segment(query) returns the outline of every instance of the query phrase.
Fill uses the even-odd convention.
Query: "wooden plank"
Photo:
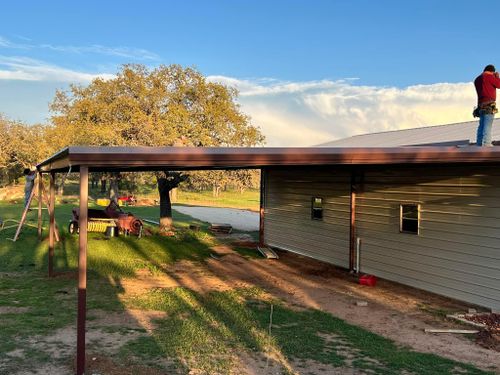
[[[279,259],[278,255],[274,252],[271,248],[263,246],[258,246],[257,248],[258,250],[265,258],[270,259]]]
[[[18,227],[14,236],[12,240],[14,242],[16,242],[20,234],[22,228],[25,222],[27,214],[29,210],[32,199],[34,195],[34,189],[32,189],[30,195],[22,213],[22,214]]]
[[[224,223],[212,223],[209,228],[212,232],[219,233],[223,233],[230,234],[232,231],[232,227],[230,224]]]
[[[464,334],[474,334],[479,332],[478,330],[474,330],[454,329],[430,329],[426,328],[424,331],[427,333],[445,333]]]

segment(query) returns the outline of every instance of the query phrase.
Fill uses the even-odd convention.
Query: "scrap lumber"
[[[474,330],[456,329],[430,329],[426,328],[424,331],[427,333],[445,333],[464,334],[474,334],[479,332],[478,330]]]
[[[462,322],[462,323],[478,327],[483,328],[487,327],[486,326],[485,324],[480,323],[469,320],[465,318],[466,314],[449,314],[445,317],[452,319]]]
[[[258,250],[265,258],[270,259],[279,259],[278,255],[270,248],[268,247],[262,247],[258,246],[257,248]]]
[[[231,233],[233,228],[232,228],[231,224],[223,223],[212,223],[209,228],[209,230],[215,233],[229,234]]]
[[[155,225],[159,225],[160,223],[157,221],[149,219],[140,219],[143,221],[147,223]]]

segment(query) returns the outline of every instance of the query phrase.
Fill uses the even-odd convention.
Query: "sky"
[[[114,1],[53,1],[47,2],[18,0],[3,3],[0,12],[0,112],[9,118],[30,124],[50,121],[49,105],[57,89],[67,89],[70,84],[86,85],[96,77],[111,78],[125,63],[140,63],[151,67],[173,63],[196,68],[209,79],[238,88],[241,108],[262,131],[268,146],[309,146],[358,134],[474,120],[471,115],[476,99],[472,81],[487,64],[499,64],[500,50],[495,44],[496,23],[493,15],[499,14],[500,2],[472,1],[308,0],[258,0]]]

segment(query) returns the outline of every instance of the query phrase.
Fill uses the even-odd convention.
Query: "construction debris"
[[[479,332],[478,330],[474,330],[454,329],[426,329],[428,328],[424,329],[424,332],[429,333],[445,333],[464,334],[475,334]]]
[[[232,232],[232,228],[231,224],[223,223],[225,224],[217,223],[212,223],[209,228],[209,230],[215,233],[218,233],[229,234]]]
[[[200,229],[201,229],[199,225],[194,224],[190,224],[189,227],[190,230],[195,231],[200,231]]]
[[[258,246],[257,248],[258,250],[265,258],[270,259],[279,259],[278,255],[270,248],[268,247],[262,247]]]
[[[468,314],[463,317],[468,321],[486,327],[486,329],[494,333],[500,333],[500,314],[490,313],[485,313],[481,314],[472,314],[470,315]]]

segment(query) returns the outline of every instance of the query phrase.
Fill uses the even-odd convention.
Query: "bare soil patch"
[[[27,307],[22,307],[4,306],[0,306],[0,314],[13,314],[24,313],[28,311],[30,309]]]
[[[432,353],[461,362],[467,362],[485,370],[500,369],[499,345],[496,337],[480,334],[476,339],[483,347],[468,338],[447,334],[434,335],[424,333],[422,329],[431,327],[450,328],[462,328],[458,323],[444,319],[445,313],[467,311],[469,305],[425,292],[382,280],[373,288],[357,284],[357,277],[330,265],[288,252],[279,252],[280,260],[250,259],[242,257],[226,244],[211,248],[218,259],[209,258],[205,263],[181,261],[171,265],[163,265],[161,273],[143,269],[133,278],[125,278],[119,281],[122,291],[120,298],[126,299],[155,288],[185,287],[200,293],[215,291],[225,291],[241,287],[261,287],[273,296],[283,299],[289,306],[296,309],[313,308],[328,312],[352,324],[357,325],[421,352]],[[88,373],[111,374],[152,374],[179,373],[174,364],[162,363],[158,369],[117,363],[112,358],[125,343],[150,333],[155,327],[155,319],[166,318],[166,312],[129,309],[123,312],[89,311],[87,339],[90,353],[87,357]],[[368,370],[359,370],[347,364],[342,369],[309,360],[287,360],[276,353],[237,353],[239,366],[235,373],[267,375],[287,372],[298,374],[366,374]],[[67,361],[67,368],[53,367],[44,369],[55,375],[69,373],[75,354],[76,328],[72,326],[55,331],[52,335],[32,338],[28,347],[45,352],[53,359]],[[356,360],[370,361],[348,346],[343,345],[340,338],[328,337],[342,356]],[[21,311],[22,307],[2,306],[0,313]],[[23,351],[16,351],[8,355],[20,358],[25,355]],[[356,301],[367,301],[366,307],[356,306]]]
[[[144,375],[152,375],[179,374],[179,372],[173,367],[167,370],[161,369],[156,369],[151,367],[118,363],[112,359],[101,354],[90,352],[86,358],[86,373],[92,374],[119,375],[135,375],[139,374]],[[74,366],[74,371],[76,370],[76,366]]]
[[[350,323],[357,325],[421,352],[433,353],[454,360],[471,363],[480,368],[491,370],[493,365],[500,370],[500,355],[494,350],[483,348],[467,338],[450,334],[433,335],[424,333],[424,328],[435,326],[446,328],[461,328],[457,323],[445,319],[435,312],[446,311],[466,311],[470,305],[384,280],[380,280],[375,288],[359,285],[356,278],[345,271],[318,261],[287,252],[279,252],[280,260],[243,259],[237,254],[229,254],[218,260],[208,260],[208,268],[213,274],[230,282],[234,287],[256,285],[264,288],[276,296],[282,298],[292,306],[314,308],[329,312]],[[369,306],[359,307],[354,304],[360,300],[367,301]]]
[[[352,324],[357,325],[421,352],[432,353],[461,362],[467,362],[485,370],[500,369],[500,356],[496,350],[496,338],[477,337],[484,347],[466,337],[449,334],[428,334],[423,332],[424,328],[434,327],[445,328],[462,328],[459,323],[445,319],[446,313],[466,311],[471,305],[380,279],[375,288],[357,285],[357,277],[328,264],[287,252],[279,252],[280,260],[247,259],[232,250],[230,246],[223,245],[212,248],[218,259],[208,259],[206,264],[184,261],[164,267],[164,273],[154,274],[147,270],[140,271],[136,278],[122,279],[123,297],[141,293],[152,288],[186,287],[200,293],[228,290],[241,287],[261,287],[276,297],[281,298],[295,309],[312,308],[326,311]],[[262,373],[261,360],[250,360],[243,358],[242,362],[248,373]],[[134,312],[129,312],[129,316],[148,330],[152,328],[151,317],[134,317]],[[330,369],[323,373],[351,373],[343,369]],[[356,306],[356,301],[365,301],[369,304],[364,307]],[[294,363],[291,367],[303,373]]]
[[[134,330],[135,329],[143,329],[147,331],[152,331],[155,326],[153,321],[156,319],[164,318],[168,315],[163,311],[145,310],[133,309],[127,309],[126,312],[111,312],[99,310],[93,310],[88,314],[93,318],[88,322],[87,327],[91,329],[94,328],[96,329],[104,327],[114,327]]]

